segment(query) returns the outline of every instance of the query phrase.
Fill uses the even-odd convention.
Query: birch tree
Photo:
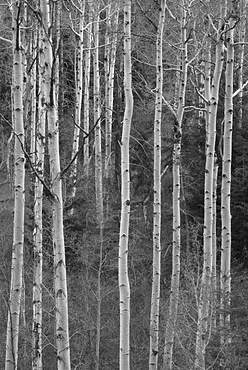
[[[216,136],[216,124],[219,95],[219,90],[221,75],[223,67],[224,55],[224,40],[223,35],[225,6],[221,6],[221,17],[219,23],[216,37],[217,39],[215,53],[215,65],[210,92],[210,99],[207,103],[207,111],[206,118],[208,119],[206,131],[206,158],[204,196],[204,215],[203,256],[203,268],[198,306],[198,318],[196,340],[196,351],[195,368],[203,370],[205,369],[205,356],[208,340],[210,333],[208,332],[210,315],[209,316],[210,294],[211,282],[213,258],[212,244],[213,232],[213,188],[215,148]]]
[[[230,305],[231,283],[231,208],[230,204],[231,194],[231,174],[232,152],[233,111],[233,88],[234,66],[234,28],[238,17],[235,11],[234,0],[232,5],[232,10],[229,14],[226,36],[226,47],[227,53],[226,60],[225,83],[225,111],[224,124],[223,147],[222,170],[221,203],[221,218],[222,222],[221,245],[221,265],[220,278],[221,288],[220,311],[221,339],[221,344],[224,346],[231,344],[230,328]]]
[[[79,32],[76,33],[77,45],[76,44],[75,77],[75,91],[75,122],[73,136],[73,144],[72,153],[71,157],[73,161],[71,165],[70,174],[72,188],[70,196],[72,203],[75,196],[76,192],[77,167],[78,159],[77,155],[79,148],[79,141],[80,135],[82,106],[83,88],[83,67],[84,31],[85,0],[83,1],[80,7],[76,7],[79,11]],[[74,209],[71,207],[71,214],[74,214]]]
[[[57,362],[59,370],[70,370],[70,354],[69,339],[68,316],[67,287],[66,275],[65,252],[63,226],[63,210],[62,187],[60,175],[59,136],[58,138],[58,114],[57,107],[54,68],[55,62],[52,48],[50,3],[45,0],[40,0],[40,10],[42,18],[44,50],[44,57],[46,61],[44,72],[45,76],[44,93],[44,99],[43,103],[46,108],[46,112],[48,125],[48,143],[51,181],[52,207],[53,214],[52,219],[53,247],[54,249],[55,307],[56,343],[57,349]]]
[[[13,77],[12,84],[13,100],[12,104],[13,116],[13,126],[15,134],[14,159],[14,216],[13,241],[11,275],[10,296],[8,307],[8,315],[6,345],[5,370],[16,370],[18,363],[18,351],[19,325],[21,298],[22,290],[23,286],[22,282],[23,276],[23,255],[24,233],[25,179],[24,138],[23,100],[23,75],[22,50],[20,30],[23,5],[23,1],[14,1],[11,6],[12,15],[13,67]]]
[[[84,113],[84,119],[83,117],[84,122],[83,124],[84,130],[87,134],[89,132],[90,124],[90,82],[91,60],[91,56],[92,34],[92,18],[90,1],[88,1],[88,23],[86,29],[86,48],[84,56]],[[89,164],[90,160],[89,143],[89,137],[87,136],[84,143],[84,167],[87,178],[89,175]]]
[[[33,146],[35,150],[34,163],[35,168],[40,177],[35,177],[34,208],[34,230],[33,234],[34,246],[34,265],[33,298],[33,346],[32,369],[35,370],[42,370],[42,277],[43,255],[42,245],[43,243],[43,226],[42,219],[43,197],[43,184],[39,179],[43,179],[44,171],[45,133],[46,109],[43,103],[45,98],[44,93],[45,89],[46,77],[44,73],[45,69],[45,60],[43,40],[43,30],[40,25],[39,32],[39,54],[38,58],[39,62],[38,66],[39,70],[38,76],[39,92],[37,122],[31,122],[34,128],[35,133],[34,136],[35,142]],[[33,97],[32,108],[34,112],[31,119],[36,119],[36,93]],[[36,74],[36,67],[33,73]]]
[[[172,369],[172,359],[174,341],[174,337],[178,306],[180,274],[180,258],[181,236],[180,203],[181,193],[180,174],[181,152],[182,120],[183,121],[186,88],[187,84],[188,58],[187,31],[187,24],[189,20],[188,16],[187,7],[190,4],[186,1],[180,1],[181,11],[181,53],[180,70],[178,78],[179,80],[177,102],[176,107],[177,111],[174,117],[174,136],[173,159],[173,193],[172,197],[173,207],[173,240],[172,263],[172,271],[170,297],[170,304],[166,327],[164,352],[163,367],[165,369]]]
[[[94,16],[93,37],[94,41],[93,58],[94,86],[94,114],[95,136],[95,180],[96,204],[97,220],[100,232],[99,239],[100,237],[99,244],[100,245],[99,252],[99,261],[97,285],[97,318],[96,323],[97,327],[96,334],[96,370],[99,370],[100,356],[100,347],[101,325],[101,280],[102,264],[103,242],[103,226],[104,228],[103,219],[103,200],[102,165],[102,155],[101,132],[101,108],[100,85],[99,56],[99,10],[100,12],[99,2],[94,3]]]
[[[120,227],[119,248],[118,271],[119,284],[120,304],[120,345],[119,349],[120,361],[119,370],[130,370],[130,289],[128,273],[128,251],[129,229],[130,205],[130,181],[129,158],[129,148],[130,132],[133,109],[132,80],[131,49],[131,0],[124,0],[124,7],[124,83],[125,107],[122,132],[121,147],[121,216]]]
[[[162,0],[161,3],[159,15],[159,19],[156,44],[156,89],[155,106],[154,129],[154,189],[153,212],[153,271],[152,290],[151,303],[150,326],[150,343],[149,366],[149,370],[157,369],[158,363],[159,316],[160,290],[161,260],[161,131],[162,109],[163,77],[163,34],[165,18],[166,1]]]

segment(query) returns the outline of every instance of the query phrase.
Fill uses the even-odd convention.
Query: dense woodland
[[[1,283],[0,306],[0,368],[7,370],[28,369],[93,370],[163,370],[248,370],[248,113],[248,63],[247,0],[94,0],[2,0],[0,6],[0,132],[1,138],[0,161],[0,275]]]

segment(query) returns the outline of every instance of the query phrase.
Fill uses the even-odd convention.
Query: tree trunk
[[[177,101],[177,112],[174,127],[174,139],[173,162],[173,242],[172,265],[171,290],[170,293],[170,303],[168,317],[166,327],[164,353],[163,369],[172,369],[172,359],[175,330],[177,316],[179,292],[180,274],[180,260],[181,238],[181,222],[180,213],[181,183],[180,174],[181,152],[182,120],[183,121],[186,88],[187,82],[188,61],[187,42],[187,23],[188,21],[186,7],[186,3],[181,1],[182,10],[181,27],[181,46],[182,50],[181,71],[179,78],[179,85]]]
[[[224,346],[231,344],[230,321],[230,310],[231,276],[231,209],[230,205],[231,193],[231,174],[232,152],[232,141],[233,119],[233,88],[234,66],[234,34],[235,20],[231,15],[228,23],[229,29],[226,35],[226,42],[227,54],[225,80],[225,113],[224,124],[223,147],[222,170],[221,204],[222,237],[221,238],[221,260],[220,283],[221,287],[220,312],[221,338],[221,344]]]
[[[97,222],[99,227],[99,261],[97,285],[97,304],[96,337],[96,370],[99,370],[100,358],[100,347],[101,325],[101,281],[102,259],[103,237],[103,194],[102,171],[102,155],[101,132],[101,111],[100,88],[99,56],[99,6],[97,2],[94,7],[94,21],[93,36],[94,40],[93,59],[94,85],[94,115],[95,135],[95,179],[96,201]]]
[[[73,202],[76,192],[77,170],[78,158],[76,155],[79,149],[79,144],[81,121],[82,102],[83,92],[83,51],[84,21],[85,3],[84,1],[80,9],[79,24],[79,33],[77,37],[76,62],[75,60],[76,76],[76,89],[75,96],[76,94],[75,109],[75,121],[73,137],[73,145],[71,158],[75,158],[71,166],[70,173],[70,182],[71,190],[70,194],[71,202]],[[70,210],[70,214],[73,215],[74,211],[73,206]]]
[[[90,81],[91,59],[91,55],[92,33],[92,23],[91,6],[89,0],[88,3],[89,7],[88,12],[88,24],[86,30],[86,35],[87,33],[86,40],[87,38],[86,44],[86,48],[84,58],[85,63],[84,72],[84,123],[83,127],[85,132],[88,133],[90,129],[90,94],[89,96],[90,90]],[[86,137],[84,144],[84,166],[86,177],[89,177],[89,164],[90,160],[89,141],[89,137]]]
[[[43,204],[43,184],[36,176],[35,183],[34,206],[34,231],[33,235],[34,245],[34,269],[33,292],[33,325],[32,329],[33,333],[33,347],[32,370],[42,370],[42,276],[43,254],[42,248],[43,238],[42,212]],[[44,173],[45,136],[46,108],[43,103],[45,99],[45,94],[44,96],[45,89],[46,77],[44,73],[45,67],[45,60],[43,40],[43,29],[39,28],[39,69],[38,78],[39,94],[38,92],[39,102],[37,120],[37,126],[31,122],[31,125],[34,125],[36,134],[35,137],[35,149],[36,147],[34,164],[35,168],[41,179],[43,179]]]
[[[210,302],[210,294],[213,258],[212,244],[213,232],[213,187],[214,167],[216,132],[216,123],[219,94],[219,88],[221,75],[223,66],[224,54],[224,45],[222,35],[223,18],[220,19],[217,37],[215,67],[211,85],[210,98],[207,109],[207,114],[206,116],[209,121],[206,126],[206,156],[205,179],[204,202],[204,211],[203,260],[203,271],[201,281],[200,293],[198,305],[198,316],[196,340],[196,347],[195,370],[205,370],[205,356],[206,348],[210,334],[208,331],[210,322],[209,308]]]
[[[161,130],[162,108],[163,78],[163,34],[165,18],[166,0],[161,0],[161,4],[159,16],[159,20],[156,45],[156,89],[155,106],[154,129],[154,190],[153,213],[153,270],[152,291],[151,302],[150,325],[150,343],[149,366],[149,370],[157,369],[158,363],[158,351],[159,329],[159,315],[160,293],[161,260]]]
[[[11,274],[10,297],[8,309],[8,319],[7,328],[6,347],[5,370],[17,370],[18,356],[19,323],[22,288],[23,270],[23,254],[24,232],[25,181],[25,159],[23,150],[24,144],[23,100],[23,76],[22,49],[20,43],[20,25],[23,5],[22,1],[14,1],[12,4],[12,20],[13,42],[13,80],[12,84],[13,90],[13,124],[15,135],[14,160],[14,187],[15,191],[14,204],[14,221],[13,240],[12,259]]]
[[[57,359],[58,370],[70,370],[70,354],[69,339],[68,316],[67,286],[66,279],[65,251],[63,225],[63,210],[62,185],[60,175],[59,140],[58,133],[58,116],[56,96],[55,68],[55,60],[53,59],[52,42],[50,35],[50,25],[51,27],[49,2],[45,0],[41,0],[40,4],[41,8],[42,22],[44,28],[43,39],[44,44],[45,72],[44,101],[43,103],[47,110],[48,134],[48,142],[51,182],[51,191],[53,195],[52,200],[52,208],[53,212],[52,223],[54,255],[55,293],[55,308]]]
[[[119,251],[118,270],[120,301],[120,346],[119,350],[120,358],[119,370],[130,370],[130,288],[128,274],[128,251],[129,229],[130,205],[130,181],[129,158],[129,147],[131,123],[133,111],[132,78],[131,51],[131,0],[125,0],[124,3],[124,82],[125,106],[121,144],[121,215],[120,228]]]

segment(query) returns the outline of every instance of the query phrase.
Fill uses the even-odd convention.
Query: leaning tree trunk
[[[161,0],[161,5],[159,17],[156,46],[156,88],[155,107],[154,130],[154,190],[153,213],[153,270],[152,291],[151,302],[150,325],[150,343],[149,366],[149,370],[157,369],[158,363],[159,319],[160,287],[161,263],[161,130],[162,108],[163,78],[163,34],[166,2],[165,0]]]
[[[131,124],[133,109],[132,80],[131,51],[131,0],[125,0],[124,3],[124,79],[125,106],[121,144],[121,216],[120,227],[119,250],[118,270],[120,301],[120,344],[119,351],[120,361],[119,370],[130,370],[130,288],[128,274],[128,251],[129,229],[130,205],[130,181],[129,158],[129,145]]]
[[[58,370],[70,370],[70,354],[69,339],[68,316],[67,286],[66,277],[65,251],[63,227],[63,210],[62,187],[62,182],[60,176],[59,138],[58,133],[58,117],[56,95],[56,86],[54,70],[54,63],[51,37],[49,37],[51,25],[49,3],[45,0],[41,0],[40,5],[41,8],[42,24],[44,28],[43,38],[44,46],[44,56],[46,61],[45,66],[44,102],[43,103],[47,110],[48,138],[48,142],[51,182],[52,209],[53,213],[52,220],[53,246],[54,250],[55,298],[55,316],[56,334],[57,362]]]
[[[10,297],[8,309],[8,315],[6,349],[5,370],[16,370],[18,361],[18,350],[19,328],[20,308],[21,302],[23,271],[23,254],[24,230],[25,182],[25,159],[23,150],[24,146],[24,133],[23,110],[23,75],[22,52],[22,48],[20,44],[20,31],[21,13],[23,4],[22,1],[14,1],[12,4],[12,20],[13,42],[13,79],[12,83],[13,99],[13,124],[15,135],[14,160],[14,187],[15,191],[14,204],[14,219],[13,242],[12,257],[11,276]]]

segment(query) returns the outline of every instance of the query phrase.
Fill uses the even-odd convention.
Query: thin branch
[[[12,44],[12,40],[7,39],[1,36],[0,35],[0,40],[4,41],[8,43]]]
[[[237,90],[233,93],[232,98],[233,98],[241,92],[248,84],[248,79],[243,85],[242,87]]]
[[[6,124],[7,123],[11,128],[13,133],[18,140],[20,144],[25,157],[28,161],[30,165],[30,166],[33,171],[35,175],[42,184],[43,185],[45,189],[52,198],[57,198],[57,196],[53,193],[49,187],[45,182],[40,176],[36,170],[31,160],[29,155],[26,151],[22,142],[18,135],[14,130],[10,122],[0,113],[0,115]]]
[[[73,164],[77,157],[79,153],[80,153],[84,146],[86,138],[90,136],[90,135],[93,131],[102,117],[102,113],[92,128],[89,132],[90,133],[85,133],[85,136],[83,137],[83,141],[80,147],[73,157],[63,170],[62,170],[60,174],[60,177],[61,179],[68,170],[72,164]]]
[[[162,98],[162,99],[165,104],[169,109],[172,114],[176,120],[177,122],[178,118],[177,114],[176,112],[171,105],[164,97],[163,95]]]

